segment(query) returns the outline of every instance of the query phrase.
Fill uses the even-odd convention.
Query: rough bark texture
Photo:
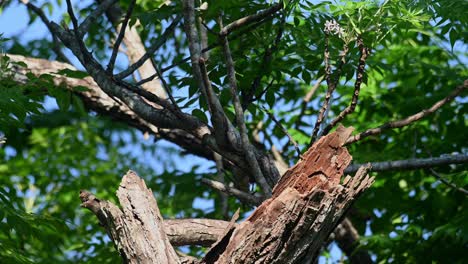
[[[353,178],[348,176],[339,184],[344,171],[352,159],[343,144],[352,132],[352,128],[339,127],[336,132],[322,138],[309,149],[301,160],[285,174],[273,190],[273,196],[261,204],[248,219],[239,225],[235,224],[238,212],[230,222],[201,219],[197,220],[170,220],[164,223],[152,193],[135,173],[130,171],[124,176],[117,193],[122,210],[109,202],[100,200],[88,192],[82,191],[80,195],[82,206],[91,210],[98,218],[109,234],[126,263],[198,263],[195,259],[184,256],[179,258],[176,254],[173,245],[195,244],[194,241],[204,241],[203,245],[208,245],[217,240],[201,262],[206,263],[310,263],[316,259],[324,242],[335,227],[352,202],[360,193],[371,185],[374,179],[366,175],[368,167],[362,167]]]
[[[82,206],[91,210],[97,215],[100,221],[106,228],[118,251],[122,257],[125,263],[179,263],[179,258],[170,243],[165,233],[162,222],[163,220],[152,191],[147,188],[143,180],[138,177],[134,172],[129,171],[123,178],[117,193],[122,210],[107,201],[100,201],[88,192],[81,192],[80,197],[82,201]]]
[[[220,220],[204,219],[164,219],[164,229],[170,241],[173,246],[194,245],[209,246],[214,243],[223,235],[224,231],[230,224],[230,222]]]
[[[340,185],[341,176],[352,159],[346,148],[342,147],[353,130],[341,127],[334,133],[322,138],[305,153],[304,159],[291,168],[282,178],[273,191],[273,196],[262,204],[249,218],[233,231],[229,241],[226,236],[222,240],[226,241],[225,246],[210,250],[204,259],[205,263],[306,263],[316,259],[324,241],[333,230],[354,199],[364,190],[372,184],[373,179],[366,175],[367,168],[360,169],[354,178],[347,176]]]

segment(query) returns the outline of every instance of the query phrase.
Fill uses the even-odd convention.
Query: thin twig
[[[244,120],[244,113],[237,92],[237,82],[235,74],[235,68],[230,49],[228,41],[226,35],[220,33],[220,39],[223,44],[223,48],[225,57],[229,83],[231,93],[235,111],[236,121],[240,131],[241,136],[242,144],[246,157],[247,162],[256,181],[260,186],[263,190],[267,196],[271,196],[272,189],[270,185],[268,185],[259,165],[254,153],[253,148],[249,140],[247,133],[247,129]],[[219,21],[221,29],[222,27],[222,20],[220,16]]]
[[[242,36],[246,33],[247,33],[256,28],[258,28],[259,25],[264,23],[264,22],[268,21],[273,17],[269,17],[261,21],[255,23],[251,25],[247,26],[247,28],[236,33],[230,34],[229,36],[229,40],[234,40]],[[161,69],[162,74],[163,73],[180,65],[191,60],[191,56],[188,56],[175,63],[172,64]],[[212,44],[205,48],[201,49],[201,54],[205,53],[220,46],[222,44],[219,42]]]
[[[351,137],[347,140],[346,144],[350,144],[372,135],[377,135],[388,129],[400,128],[406,126],[423,118],[435,112],[444,105],[452,100],[461,93],[468,88],[468,80],[465,80],[463,85],[458,86],[452,93],[443,99],[437,102],[429,108],[421,111],[413,115],[407,117],[403,119],[389,122],[382,125],[376,128],[369,129],[365,131]]]
[[[324,101],[320,110],[312,133],[311,140],[309,145],[310,145],[316,140],[319,129],[322,122],[324,118],[324,115],[327,109],[328,109],[328,105],[331,97],[336,87],[331,80],[331,69],[330,65],[329,40],[329,34],[325,32],[325,49],[324,53],[325,69],[325,78],[327,82],[328,87]]]
[[[259,100],[272,86],[274,81],[276,80],[272,79],[264,89],[256,96],[249,101],[253,102]]]
[[[307,93],[305,97],[303,99],[301,105],[301,109],[299,114],[295,122],[295,128],[298,129],[301,123],[301,120],[304,115],[307,108],[307,105],[310,101],[312,97],[320,86],[324,78],[324,75],[321,75],[314,85]]]
[[[136,1],[137,0],[132,0],[130,3],[129,7],[126,14],[119,33],[113,48],[111,56],[109,62],[107,66],[107,70],[106,71],[110,74],[112,74],[114,67],[119,48],[123,39],[125,35],[125,31],[134,8]]]
[[[68,59],[62,51],[60,47],[60,43],[58,38],[51,28],[51,24],[47,17],[41,9],[33,4],[26,0],[21,0],[22,3],[29,9],[33,12],[36,13],[44,24],[45,24],[52,36],[53,48],[54,52],[56,53],[59,59],[70,64],[71,64],[70,60]]]
[[[78,44],[83,61],[90,58],[91,56],[86,48],[82,38],[81,37],[82,35],[79,30],[79,26],[78,21],[74,13],[73,8],[73,7],[70,0],[66,0],[67,6],[67,11],[69,15],[73,25],[73,29],[74,35],[75,40]]]
[[[250,194],[242,191],[238,189],[228,186],[220,182],[203,178],[200,180],[205,184],[215,189],[238,198],[241,202],[252,205],[257,206],[261,203],[263,199],[259,197]]]
[[[301,158],[301,152],[299,148],[298,144],[292,137],[284,126],[277,120],[273,114],[272,114],[266,109],[262,106],[261,107],[261,108],[269,117],[283,132],[288,138],[291,143],[293,144],[299,158],[300,156]]]
[[[119,2],[116,0],[104,0],[87,16],[81,24],[78,29],[80,36],[82,36],[86,33],[93,22],[105,12],[113,5],[117,2]]]
[[[260,21],[269,16],[275,13],[279,10],[283,8],[283,3],[281,2],[277,4],[276,4],[269,8],[261,11],[256,14],[250,15],[237,20],[229,24],[222,28],[219,34],[220,37],[224,37],[226,36],[235,30],[251,23]]]
[[[158,77],[159,74],[157,72],[153,74],[148,77],[141,80],[136,83],[137,86],[139,86],[143,84],[151,81],[157,77]]]
[[[459,187],[455,184],[454,183],[449,181],[442,176],[433,169],[431,168],[429,168],[429,169],[433,175],[437,178],[443,183],[452,188],[466,195],[468,195],[468,190],[465,189],[461,187]]]
[[[178,15],[175,19],[158,39],[148,48],[146,53],[136,62],[130,66],[125,70],[115,75],[116,80],[117,79],[123,79],[130,75],[141,66],[142,66],[145,61],[152,56],[154,52],[162,46],[167,40],[167,39],[180,21],[182,17],[182,16]]]
[[[180,108],[178,107],[177,103],[172,95],[172,94],[167,83],[163,77],[155,60],[153,57],[150,58],[152,65],[155,70],[158,77],[162,84],[162,85],[166,92],[171,102],[178,111],[181,112]]]
[[[219,182],[223,184],[225,183],[225,176],[223,163],[222,156],[215,152],[213,152],[213,155],[215,162],[217,170],[217,177],[216,177]],[[223,217],[227,219],[229,211],[228,198],[227,194],[225,192],[219,191],[219,198],[221,210]]]
[[[348,115],[354,112],[358,99],[363,79],[365,68],[366,60],[369,54],[369,50],[363,43],[362,39],[358,38],[357,42],[360,51],[360,55],[358,67],[356,74],[356,78],[354,91],[352,99],[350,105],[343,110],[335,119],[331,121],[323,131],[322,135],[326,135],[336,124],[342,120]]]
[[[267,47],[263,56],[257,75],[253,81],[249,91],[242,94],[242,106],[244,110],[248,108],[249,104],[253,102],[255,93],[261,82],[261,80],[264,75],[265,68],[271,63],[273,53],[277,50],[283,34],[284,30],[285,19],[285,15],[283,14],[274,42],[270,47]],[[260,98],[265,91],[266,93],[266,88],[261,94],[255,98]],[[269,87],[271,86],[266,86]]]

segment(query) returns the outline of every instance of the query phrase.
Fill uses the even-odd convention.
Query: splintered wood
[[[287,171],[273,190],[272,197],[259,206],[252,215],[235,229],[223,252],[214,258],[208,253],[211,257],[209,262],[220,263],[308,263],[316,258],[323,243],[338,223],[341,217],[356,197],[374,182],[367,174],[368,167],[361,168],[354,177],[347,176],[341,185],[340,181],[344,171],[353,158],[343,146],[351,134],[353,129],[340,126],[337,131],[320,139],[304,154],[303,159]]]

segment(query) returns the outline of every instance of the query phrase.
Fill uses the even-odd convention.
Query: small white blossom
[[[325,22],[325,26],[324,31],[329,34],[338,35],[338,37],[342,38],[343,37],[345,33],[343,28],[338,24],[336,20],[328,20]]]

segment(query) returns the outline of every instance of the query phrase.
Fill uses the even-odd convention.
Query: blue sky
[[[32,25],[28,25],[29,17],[25,6],[16,1],[12,4],[0,14],[0,31],[4,37],[9,38],[14,36],[18,37],[21,42],[25,43],[30,40],[43,38],[45,36],[49,36],[48,30],[38,18]],[[178,169],[182,171],[189,171],[194,164],[205,164],[199,171],[207,171],[212,164],[211,162],[193,156],[181,157],[174,156],[177,164],[181,165]],[[162,166],[157,165],[161,163],[148,152],[143,151],[140,147],[130,147],[121,150],[124,152],[131,152],[135,155],[141,156],[144,162],[151,165],[155,170],[155,174],[160,173]],[[337,263],[341,255],[340,251],[334,243],[332,246],[331,257],[328,261],[325,258],[321,257],[319,263]],[[199,199],[194,202],[193,206],[205,210],[211,210],[214,205],[213,201],[204,199]],[[65,7],[54,6],[54,10],[52,14],[46,12],[50,19],[58,23],[61,18],[61,14],[65,12]],[[154,147],[163,149],[168,146],[175,146],[167,142],[159,141],[155,145],[152,140],[144,140],[141,132],[138,137],[148,145],[153,145]],[[49,99],[46,102],[45,108],[50,110],[58,107],[53,99]],[[77,60],[74,57],[71,61],[79,68],[81,68]],[[90,1],[81,1],[79,5],[84,5]],[[65,53],[73,57],[70,52]],[[44,1],[40,1],[42,4]]]

